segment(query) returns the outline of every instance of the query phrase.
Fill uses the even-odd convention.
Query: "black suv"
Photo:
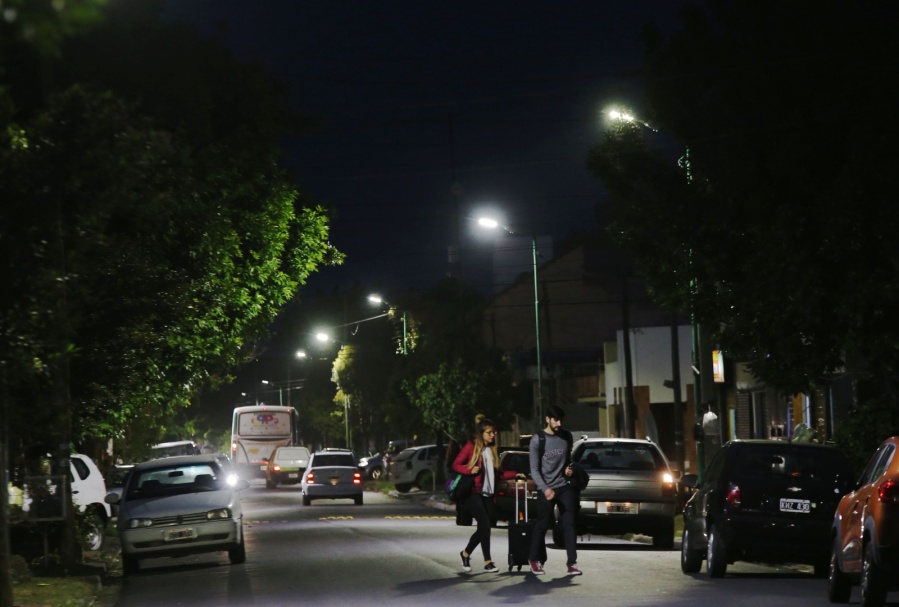
[[[822,577],[827,574],[831,545],[830,529],[836,507],[842,495],[852,489],[853,474],[850,463],[841,450],[831,445],[762,440],[730,441],[717,452],[705,473],[703,483],[697,483],[696,475],[684,475],[682,483],[697,490],[685,506],[681,564],[684,573],[697,573],[704,557],[710,577],[723,577],[728,564],[739,560],[772,563],[800,563],[813,565],[815,574]]]

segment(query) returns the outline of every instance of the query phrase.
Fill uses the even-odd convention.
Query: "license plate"
[[[781,498],[780,501],[780,511],[785,512],[810,513],[812,507],[810,500],[801,499]]]
[[[331,484],[333,485],[337,485],[339,481],[339,477],[338,476],[334,476],[329,478]]]
[[[298,473],[289,473],[288,476],[288,478],[298,478]]]
[[[267,470],[267,465],[260,465],[260,470],[265,471]]]
[[[197,537],[196,529],[192,528],[184,528],[180,529],[166,530],[164,537],[164,541],[174,541],[188,539],[193,539]]]
[[[602,514],[637,514],[639,510],[639,505],[635,503],[597,502],[596,509],[597,513]]]

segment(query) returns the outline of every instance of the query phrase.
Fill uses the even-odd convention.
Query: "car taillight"
[[[282,471],[280,465],[275,464],[273,467],[273,471],[278,472]]]
[[[727,501],[733,508],[738,509],[741,507],[741,491],[739,487],[735,485],[731,485],[727,493],[726,498]]]
[[[314,472],[308,472],[306,475],[306,479],[307,483],[315,483],[315,476]]]
[[[878,489],[878,497],[880,501],[892,504],[899,504],[899,482],[892,479],[890,479],[881,484]]]
[[[662,497],[672,497],[676,494],[676,489],[673,476],[668,472],[662,474]]]
[[[353,473],[353,483],[356,484],[361,484],[362,482],[362,477],[361,472],[358,472],[358,471]]]
[[[237,443],[232,441],[231,448],[232,453],[236,453],[237,449]]]

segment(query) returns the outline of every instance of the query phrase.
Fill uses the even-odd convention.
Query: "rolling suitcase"
[[[519,572],[522,566],[529,566],[529,554],[536,521],[529,520],[528,513],[527,484],[524,480],[524,506],[523,513],[519,506],[518,480],[515,484],[515,520],[510,520],[508,525],[509,539],[508,565],[510,573],[513,567],[517,566]],[[545,543],[541,555],[541,561],[546,561]]]

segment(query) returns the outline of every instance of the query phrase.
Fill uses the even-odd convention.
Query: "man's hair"
[[[550,405],[545,412],[545,417],[549,417],[560,421],[564,420],[565,412],[560,406],[556,405]]]

